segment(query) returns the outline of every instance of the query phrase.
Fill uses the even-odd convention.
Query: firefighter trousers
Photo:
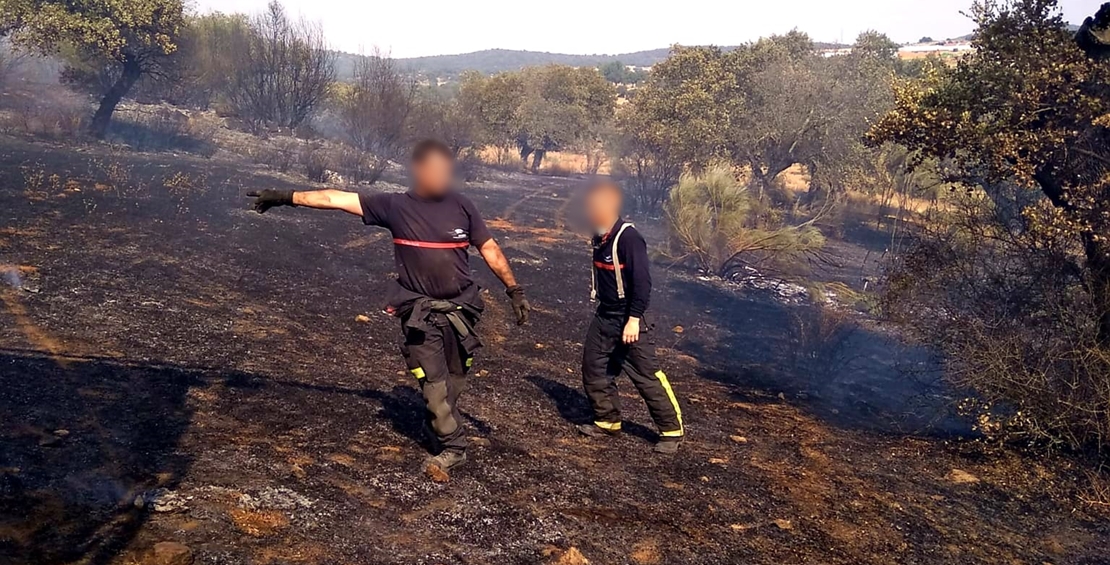
[[[658,368],[653,336],[647,323],[642,323],[640,340],[632,344],[624,344],[622,339],[623,329],[627,319],[625,316],[599,313],[593,319],[585,341],[582,369],[584,387],[594,413],[594,421],[598,426],[611,431],[619,430],[621,426],[620,406],[616,380],[622,373],[626,373],[644,400],[662,439],[678,439],[684,435],[680,406],[665,373]]]
[[[435,324],[429,324],[427,332],[410,328],[406,330],[402,353],[409,371],[419,382],[425,403],[425,417],[426,427],[436,439],[441,449],[462,452],[468,446],[458,401],[467,387],[467,374],[474,360],[462,346],[454,330],[444,316],[438,315]]]

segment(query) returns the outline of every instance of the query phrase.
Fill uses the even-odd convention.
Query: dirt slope
[[[397,355],[397,322],[378,312],[393,263],[385,236],[348,217],[288,209],[261,216],[246,212],[243,191],[279,181],[234,161],[78,152],[6,140],[0,144],[0,259],[25,287],[0,291],[0,563],[151,563],[159,541],[201,563],[654,564],[687,563],[1106,563],[1110,529],[1105,518],[1074,501],[1081,469],[1067,459],[1030,459],[1008,451],[988,451],[957,438],[965,428],[944,410],[953,395],[931,380],[927,355],[903,348],[871,325],[828,326],[808,308],[709,283],[660,264],[653,320],[665,367],[680,397],[692,440],[677,458],[653,457],[648,417],[630,386],[625,386],[630,433],[609,442],[581,440],[570,425],[588,417],[577,374],[579,347],[589,313],[584,241],[567,230],[573,181],[497,174],[467,189],[505,246],[538,311],[529,328],[510,327],[505,298],[494,291],[483,327],[487,343],[464,408],[476,443],[471,464],[440,485],[415,472],[422,457],[419,394]],[[493,278],[477,259],[479,278],[492,289]]]

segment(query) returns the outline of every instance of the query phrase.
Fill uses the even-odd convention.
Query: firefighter
[[[383,227],[391,232],[398,278],[387,296],[387,311],[400,319],[403,336],[402,354],[410,373],[419,383],[426,404],[426,427],[435,438],[432,456],[425,460],[424,469],[434,466],[445,472],[465,462],[467,442],[458,400],[465,389],[476,351],[482,345],[474,330],[484,306],[470,268],[468,249],[473,245],[506,288],[518,325],[526,323],[531,308],[522,287],[517,283],[506,259],[471,200],[452,190],[455,160],[452,150],[440,141],[424,140],[415,145],[411,158],[412,189],[405,193],[360,194],[338,190],[299,191],[267,190],[247,194],[255,199],[252,207],[261,214],[278,205],[342,211],[361,217],[365,225]]]
[[[593,274],[592,297],[599,303],[585,340],[582,369],[584,387],[594,413],[594,422],[577,426],[583,436],[599,438],[618,434],[622,426],[616,380],[622,373],[626,373],[645,401],[660,435],[653,451],[666,454],[675,453],[684,437],[681,410],[667,376],[658,368],[651,325],[644,320],[649,305],[652,283],[646,242],[634,225],[621,218],[622,194],[620,187],[610,181],[600,181],[589,188],[586,197],[586,217],[595,229],[593,240]]]

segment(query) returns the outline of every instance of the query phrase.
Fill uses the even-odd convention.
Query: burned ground
[[[663,363],[681,399],[691,438],[677,458],[652,455],[650,421],[630,385],[622,389],[631,426],[626,436],[605,443],[576,438],[571,423],[589,418],[578,375],[578,356],[590,309],[585,241],[567,229],[573,180],[494,173],[467,189],[497,234],[537,309],[531,326],[511,327],[505,297],[494,290],[482,326],[487,342],[463,408],[476,443],[472,462],[441,484],[416,472],[423,456],[420,397],[397,354],[397,322],[378,312],[393,263],[385,235],[345,216],[286,209],[262,216],[248,212],[243,194],[251,188],[294,185],[236,161],[59,148],[4,139],[0,159],[0,261],[22,287],[0,289],[0,563],[142,563],[157,541],[188,545],[198,563],[637,563],[1105,563],[1110,526],[1097,508],[1077,502],[1083,465],[1065,457],[1035,458],[965,440],[968,430],[948,409],[959,394],[939,386],[928,354],[902,345],[888,330],[852,316],[832,320],[814,308],[704,280],[659,261],[653,321]],[[492,274],[475,258],[480,281],[496,290]]]

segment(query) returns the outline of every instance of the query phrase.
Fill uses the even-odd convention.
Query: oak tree
[[[144,75],[159,73],[161,67],[177,49],[177,41],[185,20],[182,0],[86,0],[79,2],[59,0],[6,0],[0,3],[0,32],[9,36],[15,45],[33,49],[45,54],[56,54],[60,49],[69,47],[92,59],[109,61],[118,68],[118,75],[104,94],[91,122],[91,133],[98,138],[104,137],[113,114],[119,103]]]

